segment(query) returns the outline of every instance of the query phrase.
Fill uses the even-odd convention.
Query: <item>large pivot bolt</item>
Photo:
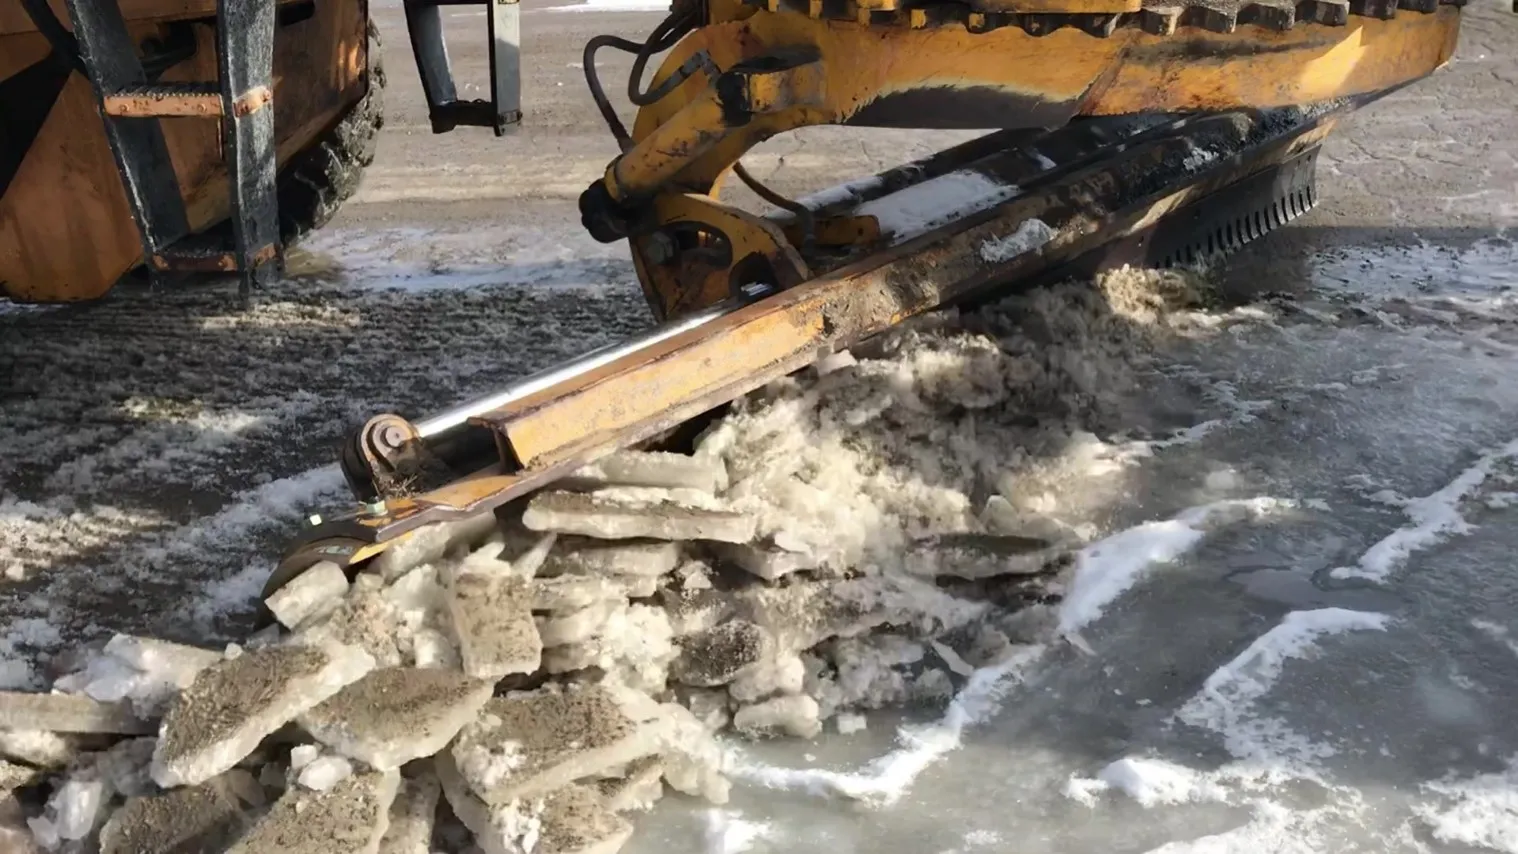
[[[579,196],[579,203],[582,225],[593,238],[602,243],[614,243],[631,235],[635,213],[613,199],[603,180],[593,183]]]
[[[398,415],[387,414],[373,417],[344,443],[341,465],[345,477],[356,498],[367,504],[382,498],[385,485],[406,465],[415,452],[414,445],[420,441],[420,435],[411,423]]]

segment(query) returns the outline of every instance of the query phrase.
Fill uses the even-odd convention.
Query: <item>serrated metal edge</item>
[[[1159,267],[1187,266],[1233,252],[1306,214],[1317,206],[1316,186],[1310,181],[1273,200],[1270,204],[1243,215],[1237,216],[1170,252],[1158,263]]]

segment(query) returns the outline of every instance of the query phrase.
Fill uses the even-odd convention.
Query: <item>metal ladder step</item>
[[[158,272],[237,272],[240,294],[245,298],[255,284],[267,284],[283,265],[282,248],[279,243],[272,91],[276,0],[219,0],[216,16],[218,81],[162,83],[151,80],[131,36],[117,0],[66,0],[84,71],[94,90],[103,124],[142,242],[144,264],[156,280]],[[220,121],[223,151],[230,184],[230,240],[222,234],[193,235],[179,181],[171,160],[160,119],[170,117],[212,118]]]
[[[218,84],[213,82],[175,83],[155,83],[127,86],[105,95],[103,99],[105,113],[121,117],[196,117],[219,118],[225,114],[223,97]],[[237,95],[233,100],[233,115],[245,115],[272,103],[272,93],[268,87],[261,86]]]
[[[460,126],[490,127],[499,138],[513,130],[521,122],[520,71],[520,0],[404,0],[408,29],[428,106],[430,123],[435,134],[448,132]],[[491,86],[489,99],[460,100],[458,96],[445,41],[440,10],[444,6],[485,6],[487,11]]]
[[[154,254],[151,260],[152,267],[161,272],[233,273],[238,271],[238,249],[218,234],[196,234],[182,239]],[[253,251],[255,263],[264,264],[275,259],[279,248],[278,244],[270,243]]]

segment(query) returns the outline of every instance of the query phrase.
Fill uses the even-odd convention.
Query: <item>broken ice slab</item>
[[[820,565],[820,560],[808,553],[788,551],[777,547],[752,544],[711,543],[710,547],[718,558],[761,578],[768,580],[775,580],[796,571],[815,569]]]
[[[536,672],[541,662],[543,645],[531,612],[532,593],[529,581],[517,577],[463,574],[454,577],[450,586],[449,606],[452,623],[466,674],[475,679],[498,680],[510,674]]]
[[[73,760],[82,750],[93,745],[84,744],[84,738],[76,735],[69,735],[39,730],[0,730],[0,758],[9,759],[35,767],[51,770],[63,767]]]
[[[608,808],[598,792],[586,786],[572,785],[558,790],[544,799],[537,845],[533,854],[613,854],[625,844],[633,832],[632,824]]]
[[[580,609],[604,601],[620,602],[630,598],[648,598],[657,592],[659,579],[654,577],[632,576],[611,577],[582,575],[560,575],[552,577],[533,579],[530,584],[532,610],[555,611]]]
[[[105,645],[104,652],[145,673],[157,675],[181,689],[188,686],[200,671],[224,658],[223,651],[186,645],[153,638],[116,634]]]
[[[799,694],[803,690],[806,672],[804,664],[798,654],[770,654],[758,662],[744,669],[727,687],[731,697],[739,702],[750,703],[775,694]]]
[[[877,576],[871,576],[856,582],[814,581],[795,582],[784,586],[750,585],[737,591],[734,596],[738,612],[768,631],[775,639],[777,651],[798,653],[834,636],[851,636],[861,634],[887,621],[890,614],[881,603],[851,588],[864,585],[866,593],[875,586]]]
[[[157,787],[151,781],[150,766],[157,739],[149,736],[122,740],[105,751],[96,753],[89,757],[102,776],[116,793],[128,797],[154,793]]]
[[[625,776],[608,778],[597,782],[595,786],[604,800],[606,808],[616,813],[650,810],[662,797],[664,792],[663,777],[666,763],[659,757],[651,756],[633,763],[628,767]]]
[[[153,727],[135,716],[129,703],[104,703],[87,696],[55,693],[50,694],[0,691],[0,730],[39,730],[58,733],[84,733],[136,735],[151,732]]]
[[[627,608],[625,602],[605,601],[572,611],[558,612],[548,618],[535,618],[537,628],[543,647],[547,648],[583,642],[597,634],[617,611]]]
[[[280,624],[293,631],[309,620],[325,616],[341,604],[349,589],[349,582],[344,572],[335,562],[319,561],[287,583],[264,601]]]
[[[740,732],[754,734],[768,733],[778,731],[801,738],[812,738],[821,732],[820,709],[816,700],[807,695],[791,695],[779,697],[760,703],[740,708],[734,716],[733,727]]]
[[[375,558],[368,568],[386,581],[394,580],[419,565],[437,560],[454,551],[470,549],[483,542],[499,528],[499,521],[493,513],[486,513],[456,521],[430,524],[396,542]]]
[[[104,779],[92,767],[85,766],[75,769],[59,784],[53,788],[42,815],[35,816],[28,822],[43,846],[52,849],[63,843],[79,842],[92,836],[106,817],[106,806],[112,795]]]
[[[580,468],[561,481],[562,488],[570,489],[621,486],[694,489],[709,493],[715,493],[727,487],[727,474],[724,461],[717,457],[696,457],[678,453],[622,450],[612,452]]]
[[[707,588],[671,587],[661,588],[657,594],[676,636],[688,635],[712,629],[731,614],[733,605],[729,596],[718,590]]]
[[[351,775],[325,791],[314,791],[297,786],[289,788],[252,829],[227,850],[229,854],[375,854],[388,827],[390,807],[396,795],[400,778],[397,772],[367,771]]]
[[[551,686],[531,693],[494,698],[485,707],[477,720],[464,728],[450,749],[460,772],[476,795],[492,806],[502,806],[520,797],[544,794],[572,782],[652,754],[656,748],[652,737],[628,718],[612,693],[598,685]]]
[[[911,574],[926,576],[948,576],[971,580],[977,580],[1006,575],[1034,575],[1048,570],[1069,552],[1067,548],[1043,539],[1012,535],[969,533],[954,533],[936,536],[916,541],[903,557],[904,568]]]
[[[550,674],[567,673],[588,668],[597,668],[609,676],[614,675],[627,685],[652,694],[664,691],[668,683],[669,666],[676,654],[668,618],[661,609],[635,603],[624,610],[618,610],[597,635],[586,642],[544,650],[543,669]]]
[[[177,789],[162,795],[129,798],[105,823],[100,836],[100,854],[157,854],[223,851],[247,829],[250,819],[232,781],[225,775],[199,785]]]
[[[299,716],[296,721],[315,738],[334,750],[378,770],[391,770],[420,757],[429,756],[443,749],[465,725],[474,720],[493,692],[493,681],[472,679],[456,671],[394,667],[375,670]]]
[[[561,541],[561,550],[551,555],[545,563],[540,574],[544,576],[573,575],[597,576],[608,575],[661,576],[675,569],[680,560],[679,543],[660,540],[643,540],[609,541],[583,537],[565,538]]]
[[[153,758],[152,778],[164,788],[201,783],[229,769],[253,751],[262,740],[305,711],[327,699],[374,669],[374,658],[361,650],[342,646],[321,647],[294,644],[249,651],[205,669],[174,702],[162,722],[159,742]]]
[[[401,778],[398,790],[390,808],[388,826],[379,846],[377,854],[430,854],[435,820],[440,794],[440,784],[432,771],[421,771],[414,775]]]
[[[78,661],[78,669],[57,679],[53,685],[55,691],[86,695],[102,702],[129,701],[135,714],[143,720],[157,720],[172,697],[189,684],[200,670],[224,658],[223,652],[150,639],[118,634],[86,660]]]
[[[722,774],[723,752],[705,723],[689,710],[676,703],[659,704],[657,717],[644,723],[655,739],[658,753],[664,766],[663,779],[675,790],[694,797],[700,797],[714,804],[727,803],[730,793],[730,783]]]
[[[297,642],[326,646],[339,645],[360,648],[372,656],[378,666],[396,666],[403,662],[396,640],[402,617],[381,586],[377,576],[364,574],[353,584],[349,593],[327,618],[308,620],[294,636]]]
[[[598,793],[585,785],[567,785],[541,798],[524,798],[493,807],[471,793],[449,753],[436,756],[436,770],[443,792],[455,814],[474,836],[475,843],[487,854],[613,854],[625,844],[633,829],[631,824],[608,809]]]
[[[774,646],[770,634],[760,626],[746,620],[732,620],[711,629],[685,636],[678,641],[680,652],[672,667],[672,675],[681,684],[697,687],[716,687],[730,682],[746,668],[759,662],[772,653]]]
[[[533,496],[521,520],[527,528],[606,539],[708,540],[741,543],[754,539],[757,518],[743,513],[708,509],[672,500],[637,500],[590,493],[547,491]]]
[[[526,848],[523,837],[532,829],[527,816],[519,815],[517,801],[499,809],[493,809],[472,792],[459,771],[450,751],[442,751],[434,757],[433,765],[442,793],[455,817],[465,826],[473,837],[475,845],[486,854],[521,854]]]
[[[0,797],[4,797],[15,789],[31,785],[41,780],[46,772],[41,769],[0,759]]]

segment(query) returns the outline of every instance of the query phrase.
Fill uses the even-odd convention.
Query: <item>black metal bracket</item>
[[[520,8],[518,0],[404,0],[407,26],[429,112],[430,123],[435,134],[446,133],[460,126],[490,127],[498,137],[508,134],[521,120],[520,77]],[[440,6],[486,6],[489,31],[490,99],[459,100],[448,53]]]

